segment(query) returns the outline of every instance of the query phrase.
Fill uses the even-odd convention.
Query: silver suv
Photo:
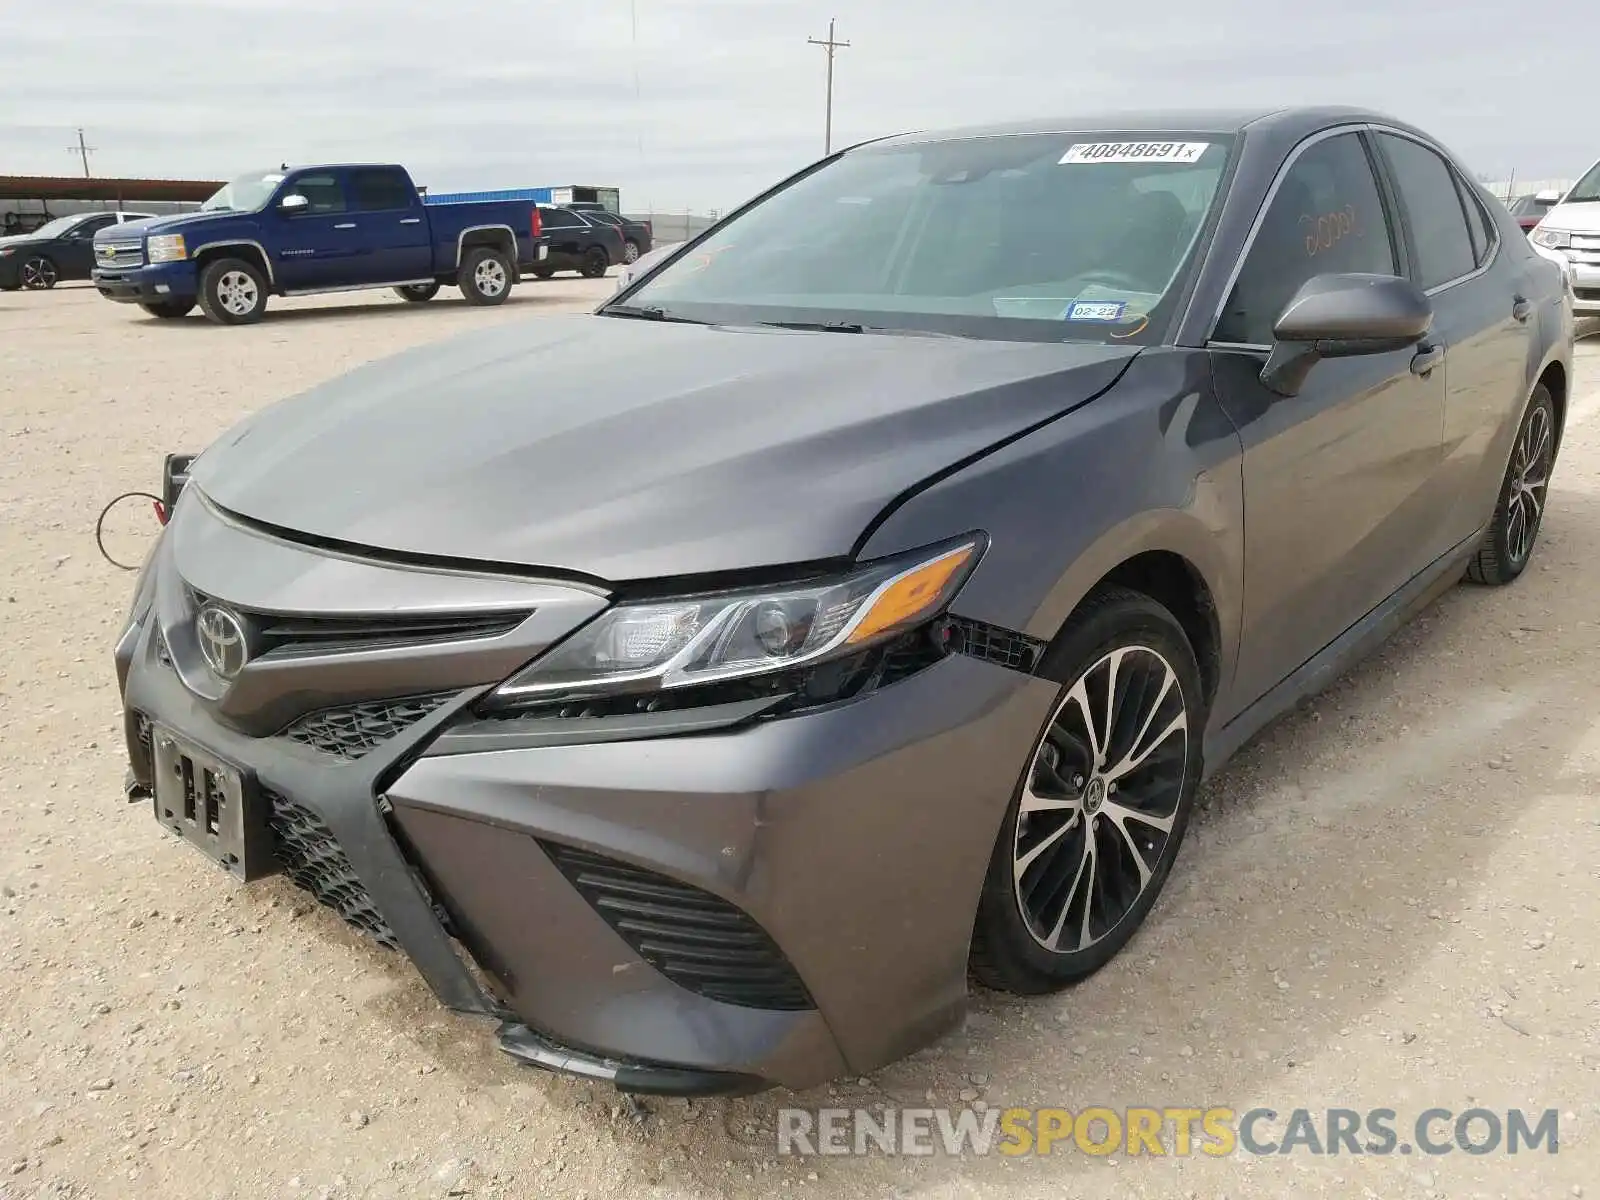
[[[1600,162],[1596,162],[1562,200],[1545,214],[1529,236],[1537,250],[1566,268],[1574,293],[1574,312],[1582,316],[1600,315]]]

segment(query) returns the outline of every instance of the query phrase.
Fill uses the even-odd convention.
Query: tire
[[[625,243],[622,260],[624,265],[630,265],[638,260],[641,255],[641,250],[637,242],[628,239]]]
[[[193,300],[174,300],[161,302],[143,302],[138,306],[153,317],[164,319],[176,319],[186,317],[196,306],[197,302]]]
[[[423,303],[432,299],[439,293],[441,284],[434,282],[427,284],[407,285],[394,288],[394,292],[403,300],[414,303]]]
[[[469,249],[460,265],[456,281],[468,303],[476,305],[497,305],[504,302],[510,292],[515,275],[514,265],[502,250],[488,246],[478,246]]]
[[[531,273],[537,278],[542,279],[548,279],[554,276],[555,270],[553,267],[541,264],[536,266],[531,269]]]
[[[587,251],[583,257],[580,273],[584,278],[596,279],[604,277],[611,264],[607,251],[602,247],[596,246]]]
[[[59,280],[59,272],[53,260],[48,255],[38,255],[24,260],[20,269],[20,278],[22,286],[30,290],[48,290],[53,288]]]
[[[1553,400],[1547,388],[1541,383],[1534,388],[1515,439],[1490,526],[1467,569],[1466,578],[1478,584],[1499,586],[1511,583],[1525,571],[1536,544],[1548,493],[1548,483],[1555,458],[1555,418]]]
[[[1104,587],[1091,594],[1053,644],[1041,669],[1046,676],[1067,681],[1029,755],[1000,830],[980,897],[971,950],[971,971],[984,986],[1022,994],[1046,993],[1084,979],[1110,961],[1142,924],[1165,884],[1187,828],[1201,774],[1201,746],[1207,703],[1193,649],[1171,612],[1146,596],[1117,587]],[[1118,700],[1109,738],[1103,736],[1107,678],[1114,679]],[[1097,764],[1086,720],[1093,711],[1095,737],[1106,742]]]
[[[267,303],[268,289],[263,273],[252,263],[240,258],[219,258],[208,263],[200,273],[199,304],[205,316],[213,322],[226,325],[240,325],[260,321]]]

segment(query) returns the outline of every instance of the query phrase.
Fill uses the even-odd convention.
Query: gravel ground
[[[1535,567],[1515,588],[1456,590],[1364,666],[1260,739],[1210,785],[1175,878],[1151,924],[1116,963],[1068,995],[1027,1000],[980,995],[964,1031],[876,1076],[801,1095],[652,1105],[640,1120],[608,1090],[520,1069],[493,1049],[488,1027],[440,1010],[406,962],[367,945],[279,879],[239,889],[119,799],[123,764],[110,646],[131,582],[99,559],[90,531],[99,506],[120,490],[154,485],[163,451],[199,448],[244,413],[363,361],[472,326],[591,304],[611,286],[562,280],[524,286],[503,309],[474,311],[453,298],[415,307],[384,297],[280,303],[252,330],[149,320],[81,288],[0,297],[0,613],[7,619],[0,668],[0,1197],[690,1197],[1563,1196],[1600,1193],[1600,729],[1600,342],[1580,349],[1581,375]],[[1561,1110],[1560,1154],[1419,1157],[1089,1157],[778,1158],[774,1111],[783,1105],[963,1104],[1396,1108],[1403,1122],[1427,1107]],[[114,527],[115,552],[137,556],[144,517]]]

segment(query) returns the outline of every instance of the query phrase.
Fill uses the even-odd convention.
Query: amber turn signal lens
[[[974,556],[977,548],[969,544],[916,567],[887,585],[847,638],[849,644],[858,644],[899,626],[916,624],[918,620],[935,612],[948,598],[950,587]]]

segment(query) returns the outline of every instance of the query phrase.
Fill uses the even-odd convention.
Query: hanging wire
[[[127,564],[114,559],[105,547],[103,535],[105,518],[118,503],[131,498],[138,497],[150,500],[156,509],[158,520],[163,520],[163,503],[160,497],[141,491],[128,491],[114,498],[103,508],[95,524],[95,538],[97,547],[105,560],[115,567],[125,571],[134,571],[139,569],[139,564]]]

